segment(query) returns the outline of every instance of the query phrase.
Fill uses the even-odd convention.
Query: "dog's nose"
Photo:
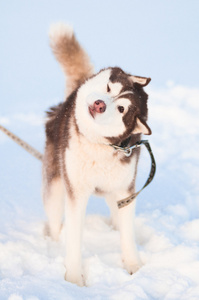
[[[105,102],[101,100],[98,100],[94,102],[94,109],[97,113],[101,113],[105,112],[106,108],[106,106]]]

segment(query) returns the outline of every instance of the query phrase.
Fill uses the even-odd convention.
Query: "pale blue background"
[[[158,0],[138,0],[106,0],[102,1],[90,0],[77,1],[57,0],[26,0],[0,1],[0,121],[4,118],[9,120],[5,126],[43,153],[45,137],[43,124],[34,125],[23,118],[36,115],[43,120],[45,110],[64,99],[65,83],[63,73],[54,58],[49,47],[48,34],[49,27],[53,22],[62,21],[68,22],[73,25],[78,38],[90,55],[97,71],[104,67],[117,65],[134,75],[149,76],[153,79],[150,85],[153,89],[166,87],[168,81],[173,81],[177,85],[192,87],[198,87],[199,53],[199,0],[168,0],[164,1]],[[0,133],[0,194],[6,203],[11,203],[14,212],[26,206],[33,211],[33,202],[38,215],[38,206],[43,214],[42,202],[40,198],[41,174],[41,163],[37,161],[2,133]],[[162,195],[167,187],[161,177],[156,175],[155,182],[142,193],[142,199],[154,198],[154,192]],[[170,179],[170,190],[166,191],[167,198],[178,195],[178,199],[182,196],[180,188],[176,190],[177,183],[173,184],[173,177],[169,178],[165,174],[166,180]],[[88,211],[107,214],[107,209],[105,204],[93,202]],[[146,167],[146,163],[150,163],[149,159],[141,160],[146,170],[141,179],[142,185],[147,178],[149,167]],[[145,200],[139,201],[138,210],[145,206]],[[152,128],[154,133],[150,138],[152,144],[157,132]],[[151,92],[149,98],[149,105],[151,100]]]
[[[164,1],[156,0],[152,1],[146,0],[141,1],[131,0],[104,0],[99,1],[89,0],[80,1],[76,0],[53,0],[25,0],[7,0],[0,3],[0,109],[2,115],[13,110],[16,103],[22,111],[35,107],[42,102],[44,110],[51,102],[61,101],[64,95],[64,77],[49,48],[47,35],[50,24],[61,20],[73,25],[78,38],[87,50],[97,70],[109,66],[119,66],[135,75],[148,76],[152,78],[151,86],[157,87],[165,85],[167,81],[171,80],[178,84],[194,87],[198,86],[199,77],[198,73],[199,67],[199,1],[195,0],[171,0]]]

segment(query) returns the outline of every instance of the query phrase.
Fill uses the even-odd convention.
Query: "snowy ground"
[[[18,300],[107,299],[140,299],[190,300],[199,299],[199,187],[198,183],[199,173],[199,131],[199,90],[173,84],[169,81],[165,88],[157,89],[147,89],[150,96],[149,103],[149,122],[154,134],[149,138],[157,163],[157,172],[154,182],[138,197],[137,208],[136,229],[138,249],[144,265],[137,273],[131,276],[123,269],[120,256],[119,233],[111,228],[109,224],[109,212],[103,199],[91,198],[88,207],[83,243],[84,268],[87,287],[80,288],[63,280],[65,269],[63,265],[64,245],[64,231],[59,243],[52,242],[49,238],[44,238],[43,231],[45,219],[40,195],[41,173],[41,163],[16,145],[0,132],[0,204],[0,299]],[[0,123],[16,133],[38,149],[43,152],[44,138],[44,133],[42,121],[44,111],[51,103],[43,103],[39,105],[27,103],[26,108],[18,106],[10,107],[10,111],[6,116],[0,114]],[[141,170],[140,181],[144,183],[148,174],[149,162],[148,156],[143,154],[140,166]]]

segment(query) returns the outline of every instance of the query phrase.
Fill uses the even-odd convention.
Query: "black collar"
[[[129,137],[120,143],[120,147],[125,148],[127,147],[131,139],[131,136]]]

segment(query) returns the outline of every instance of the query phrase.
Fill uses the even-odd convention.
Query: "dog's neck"
[[[118,146],[122,147],[123,148],[127,147],[131,139],[131,136],[121,142]]]

